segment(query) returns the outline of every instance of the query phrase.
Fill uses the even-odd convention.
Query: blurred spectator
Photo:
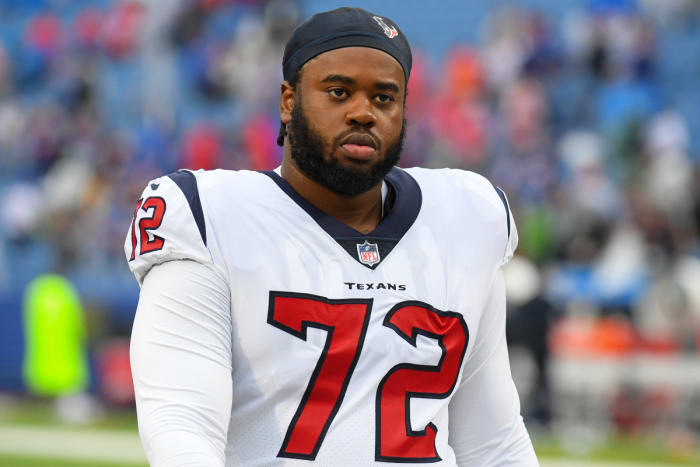
[[[448,54],[440,90],[435,102],[433,126],[433,131],[442,143],[442,157],[431,154],[432,158],[439,157],[441,158],[430,163],[435,166],[473,167],[482,164],[487,151],[487,129],[489,121],[489,115],[484,99],[484,71],[478,55],[471,49],[464,47],[457,47]]]
[[[0,41],[0,97],[4,96],[9,95],[12,90],[12,71],[10,58],[6,50]]]
[[[514,257],[504,270],[508,308],[507,337],[510,353],[514,352],[520,345],[529,351],[534,362],[533,385],[526,391],[519,387],[519,393],[523,403],[523,411],[526,421],[546,426],[551,422],[551,401],[549,367],[550,352],[548,342],[550,325],[556,317],[555,309],[543,293],[542,276],[531,261],[521,257]]]
[[[26,291],[23,313],[25,340],[24,375],[27,387],[35,394],[42,396],[66,396],[83,391],[87,386],[89,378],[86,349],[86,335],[83,308],[77,293],[70,282],[58,275],[43,275],[32,281]]]
[[[126,56],[135,51],[138,40],[139,30],[142,24],[144,9],[143,5],[139,2],[133,1],[125,1],[115,3],[112,9],[107,14],[101,26],[101,30],[100,41],[106,52],[113,58],[121,58]]]
[[[0,210],[4,234],[9,242],[16,244],[22,244],[28,241],[32,234],[37,230],[42,214],[41,208],[43,200],[40,190],[34,184],[23,182],[17,182],[7,188],[3,198],[1,199]]]
[[[184,135],[183,144],[183,158],[179,166],[185,168],[195,170],[200,169],[211,170],[221,166],[219,159],[221,155],[221,138],[217,129],[210,125],[202,124],[191,129]]]

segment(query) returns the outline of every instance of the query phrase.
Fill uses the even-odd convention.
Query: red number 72
[[[347,388],[360,355],[366,334],[373,301],[369,299],[353,299],[333,300],[314,295],[272,291],[270,295],[268,323],[305,341],[308,326],[327,331],[326,343],[289,427],[277,457],[315,460],[325,436],[342,403]],[[442,350],[441,360],[434,366],[403,363],[392,367],[379,383],[376,398],[375,460],[387,462],[435,462],[441,460],[435,448],[436,426],[430,422],[423,431],[414,432],[411,428],[409,399],[413,397],[442,399],[448,397],[455,387],[468,342],[468,329],[462,316],[457,313],[440,311],[422,302],[406,301],[395,305],[385,317],[383,324],[393,330],[411,345],[415,346],[418,333],[436,339]]]
[[[152,239],[148,236],[148,231],[157,229],[161,225],[166,209],[166,204],[164,199],[160,197],[149,197],[144,202],[143,198],[139,200],[134,211],[131,228],[132,252],[131,251],[130,261],[135,259],[137,243],[136,226],[136,220],[140,209],[147,212],[152,209],[150,216],[148,214],[140,219],[138,223],[138,227],[141,243],[140,254],[143,254],[159,250],[163,247],[164,239],[159,236],[154,234]]]

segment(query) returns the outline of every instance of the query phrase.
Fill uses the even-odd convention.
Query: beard
[[[394,166],[398,163],[403,146],[405,136],[406,122],[404,118],[399,136],[387,149],[384,158],[370,167],[361,167],[357,168],[343,166],[333,154],[334,149],[339,147],[342,140],[350,133],[370,133],[360,127],[350,129],[335,138],[330,148],[325,146],[321,135],[309,125],[301,105],[301,100],[298,95],[292,111],[288,134],[291,151],[291,157],[300,171],[308,177],[334,193],[345,196],[355,196],[365,192],[379,184]],[[376,150],[381,150],[381,144]]]

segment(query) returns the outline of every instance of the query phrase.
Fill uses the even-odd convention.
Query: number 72
[[[420,432],[411,429],[409,399],[413,397],[440,399],[448,398],[455,387],[467,346],[469,335],[467,325],[459,313],[437,310],[424,302],[406,301],[393,306],[382,323],[404,340],[415,347],[418,333],[437,340],[443,352],[436,366],[401,363],[390,369],[379,383],[376,395],[375,460],[387,462],[433,462],[441,460],[435,448],[436,426],[431,422]],[[373,299],[330,299],[316,295],[271,291],[269,299],[268,323],[305,341],[308,327],[313,327],[327,331],[325,345],[283,441],[278,457],[314,460],[329,428],[341,405],[354,370],[360,356],[367,331]],[[396,429],[396,420],[401,420],[405,430]]]

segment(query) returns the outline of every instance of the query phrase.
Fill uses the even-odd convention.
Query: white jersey
[[[374,231],[363,235],[305,202],[277,172],[182,171],[151,181],[139,202],[124,247],[131,268],[143,288],[132,339],[132,363],[142,439],[152,465],[177,465],[175,453],[193,432],[198,440],[179,457],[194,465],[339,465],[433,464],[438,465],[538,465],[519,412],[517,395],[510,374],[504,340],[505,306],[500,268],[512,255],[518,238],[505,196],[481,176],[464,170],[393,169],[385,179],[389,187],[388,212]],[[179,433],[169,444],[162,441],[170,430]]]

